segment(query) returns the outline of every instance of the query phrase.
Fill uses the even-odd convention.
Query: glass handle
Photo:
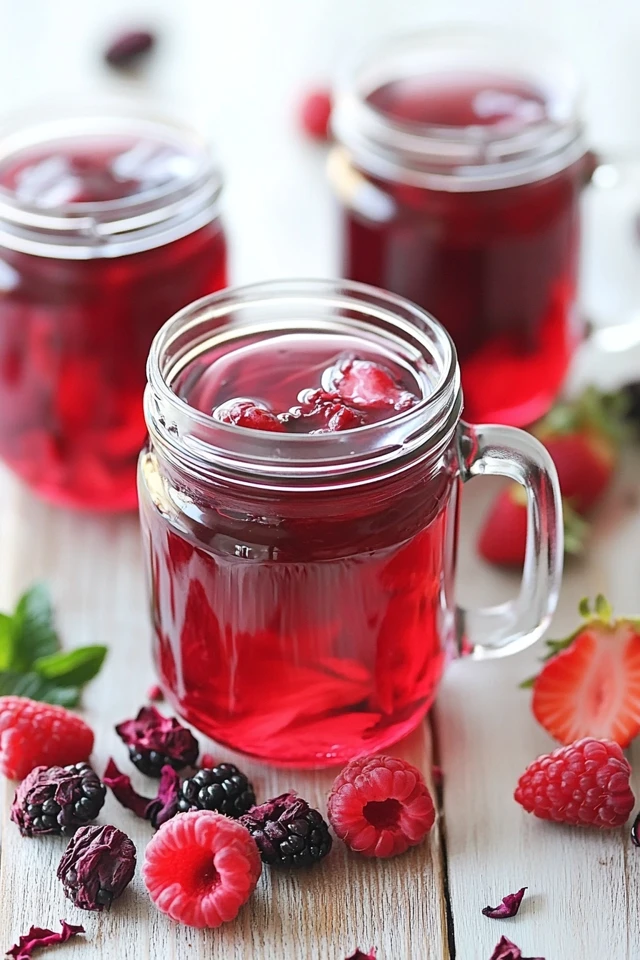
[[[557,603],[563,568],[563,531],[561,498],[557,474],[550,456],[542,444],[529,434],[512,427],[489,425],[472,426],[461,422],[459,434],[459,454],[462,479],[466,481],[478,475],[498,475],[510,478],[523,486],[527,497],[527,534],[525,560],[521,587],[518,597],[499,606],[467,610],[458,608],[458,632],[461,648],[477,659],[496,658],[521,651],[539,639],[547,629]]]

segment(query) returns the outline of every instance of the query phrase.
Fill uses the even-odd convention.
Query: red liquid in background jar
[[[345,276],[380,286],[409,298],[430,311],[447,328],[455,342],[461,362],[466,419],[476,422],[499,421],[523,426],[545,413],[560,390],[578,335],[574,318],[578,245],[578,203],[582,180],[582,163],[575,163],[550,177],[516,186],[472,191],[435,190],[382,180],[363,174],[394,200],[395,212],[389,221],[377,224],[355,210],[345,210]],[[392,82],[371,93],[367,101],[388,117],[433,137],[435,128],[450,127],[457,135],[470,126],[506,137],[544,121],[548,108],[543,92],[500,77],[443,75]]]
[[[226,281],[225,241],[219,222],[215,221],[186,236],[142,252],[94,259],[66,259],[0,249],[0,457],[44,498],[60,504],[92,509],[131,509],[137,504],[135,476],[138,453],[146,434],[142,408],[146,360],[153,337],[166,318],[191,301],[223,287]],[[185,159],[175,148],[159,143],[111,138],[87,148],[79,141],[31,148],[0,167],[0,188],[9,189],[19,202],[49,214],[62,207],[61,216],[83,212],[77,205],[150,196],[183,176]]]
[[[437,471],[422,465],[376,484],[323,492],[246,490],[212,481],[196,489],[191,482],[188,497],[177,516],[153,503],[153,456],[142,456],[141,511],[147,547],[155,633],[155,660],[163,686],[179,713],[217,741],[277,765],[328,765],[388,747],[416,726],[432,702],[452,632],[443,597],[451,585],[457,485],[454,453],[449,451]],[[414,405],[427,389],[406,366],[350,337],[284,336],[251,343],[233,352],[210,352],[191,364],[173,386],[177,394],[206,413],[239,396],[251,398],[276,415],[296,406],[298,395],[327,384],[346,358],[371,363],[386,372],[403,404]],[[392,405],[369,407],[363,401],[356,407],[370,424],[398,415]],[[284,430],[300,430],[285,421]]]

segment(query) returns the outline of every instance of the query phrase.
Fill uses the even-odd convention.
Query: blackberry
[[[216,811],[232,818],[238,818],[252,807],[256,800],[253,787],[245,775],[233,764],[222,763],[214,767],[201,769],[190,779],[185,780],[182,784],[179,796],[178,807],[180,813],[195,809]]]
[[[305,800],[293,794],[285,794],[254,808],[239,821],[249,830],[259,849],[263,862],[273,866],[292,867],[304,867],[313,865],[328,854],[332,846],[332,838],[327,824],[318,810],[311,808]]]
[[[191,731],[181,725],[177,719],[164,717],[154,706],[142,707],[135,719],[124,721],[116,726],[116,731],[128,748],[131,761],[145,775],[157,778],[161,775],[162,767],[168,765],[177,771],[196,765],[200,746]]]
[[[120,896],[134,875],[136,864],[136,852],[134,844],[124,833],[113,826],[86,826],[78,831],[70,842],[58,866],[57,876],[63,883],[65,894],[79,909],[101,911],[109,909],[113,901]]]
[[[64,767],[36,767],[18,787],[11,810],[11,818],[18,826],[22,835],[30,837],[46,834],[61,834],[70,837],[81,827],[96,819],[104,803],[106,789],[93,769],[86,762]]]

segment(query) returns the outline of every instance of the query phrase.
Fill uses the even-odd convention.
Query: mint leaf
[[[80,697],[80,689],[76,686],[64,686],[44,679],[34,672],[19,673],[14,671],[2,671],[0,675],[0,696],[13,695],[27,697],[31,699],[67,707],[72,707],[78,704]]]
[[[14,635],[13,618],[9,615],[0,613],[0,671],[12,669],[15,651],[15,642]]]
[[[47,588],[41,584],[35,584],[20,597],[13,616],[15,648],[13,668],[23,671],[31,667],[38,658],[53,654],[60,649],[60,641],[54,626],[52,605]]]
[[[95,645],[78,648],[64,652],[58,652],[48,656],[38,658],[33,665],[34,669],[39,676],[46,680],[54,680],[69,686],[80,686],[86,684],[95,677],[101,668],[107,652],[107,647]]]

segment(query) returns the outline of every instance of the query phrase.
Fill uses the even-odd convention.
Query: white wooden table
[[[502,933],[529,955],[554,960],[637,960],[640,956],[640,851],[631,845],[627,829],[601,834],[544,824],[529,817],[511,800],[516,780],[529,761],[554,746],[529,712],[529,696],[516,685],[534,669],[537,650],[503,662],[452,664],[432,718],[401,750],[431,776],[433,757],[444,773],[438,826],[424,846],[393,862],[362,862],[338,845],[323,865],[304,877],[265,872],[254,899],[235,922],[206,935],[173,925],[149,904],[139,875],[109,916],[99,917],[77,911],[65,899],[53,871],[65,844],[58,839],[22,840],[7,817],[12,787],[1,784],[3,842],[0,869],[0,948],[9,946],[33,924],[56,927],[60,918],[87,925],[87,936],[55,949],[60,960],[104,957],[108,960],[342,960],[357,948],[377,947],[380,960],[487,960]],[[158,22],[164,38],[159,54],[142,81],[120,81],[105,75],[96,56],[108,28],[133,18],[124,0],[98,7],[75,0],[37,0],[19,6],[0,0],[5,17],[0,35],[0,108],[43,94],[95,87],[167,100],[218,138],[228,175],[227,220],[233,243],[233,275],[238,282],[284,275],[329,275],[336,265],[331,201],[322,177],[323,155],[298,137],[290,114],[303,79],[331,71],[335,57],[362,30],[385,29],[393,19],[408,24],[425,6],[410,0],[395,5],[371,2],[301,4],[286,0],[229,4],[150,2],[138,4],[139,20]],[[110,753],[125,766],[124,752],[112,726],[141,706],[152,677],[137,522],[134,517],[94,518],[43,506],[0,468],[0,609],[7,609],[22,589],[39,577],[51,584],[65,644],[107,643],[111,652],[101,677],[85,693],[88,719],[97,731],[96,767],[101,771]],[[603,590],[620,612],[640,613],[640,482],[640,457],[632,454],[599,515],[588,559],[567,569],[552,635],[563,635],[575,625],[578,598]],[[495,488],[478,480],[465,493],[459,577],[459,598],[466,603],[503,599],[516,590],[516,580],[483,567],[472,549],[478,520]],[[292,774],[244,764],[263,798],[292,787],[322,807],[333,774]],[[539,9],[571,41],[578,60],[593,63],[598,41],[584,30],[585,3],[575,32],[568,4],[526,0],[529,13]],[[101,820],[114,822],[132,836],[141,854],[151,829],[109,798]],[[518,918],[501,923],[481,916],[481,909],[524,885],[529,889]],[[626,116],[624,98],[611,110],[595,111],[601,133]],[[629,751],[640,798],[640,746]],[[610,61],[598,70],[605,89],[612,90]],[[466,0],[455,0],[453,15],[476,12]],[[615,0],[612,19],[636,7]],[[513,6],[494,0],[486,5],[490,15]]]

